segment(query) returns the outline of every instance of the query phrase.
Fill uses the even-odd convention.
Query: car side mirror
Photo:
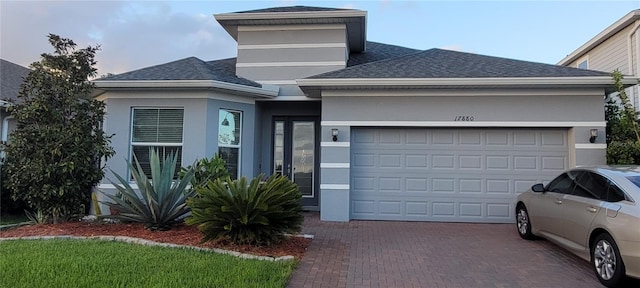
[[[545,192],[544,185],[540,183],[533,185],[531,188],[532,191],[535,192],[539,192],[543,193]]]

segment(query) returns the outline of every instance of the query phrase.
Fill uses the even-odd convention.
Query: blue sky
[[[640,8],[640,1],[393,1],[304,1],[298,0],[266,1],[10,1],[0,0],[0,58],[26,66],[39,59],[41,53],[51,51],[46,39],[48,32],[70,38],[82,46],[100,44],[102,49],[97,57],[100,74],[119,73],[193,56],[206,60],[235,57],[235,42],[217,23],[211,15],[271,7],[300,5],[367,10],[367,40],[421,49],[441,48],[502,57],[554,64],[632,10]]]

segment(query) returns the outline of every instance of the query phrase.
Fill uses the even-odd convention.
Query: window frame
[[[179,166],[182,166],[182,156],[184,144],[184,137],[185,129],[184,121],[185,111],[184,107],[176,106],[132,106],[131,110],[130,118],[129,153],[128,155],[131,162],[134,163],[134,146],[143,147],[149,147],[149,148],[158,146],[163,147],[180,147],[180,155],[178,155],[178,159],[180,159]],[[175,142],[134,142],[134,125],[135,111],[137,110],[182,110],[182,132],[180,136],[181,140],[179,143]],[[128,175],[128,179],[132,180],[132,174],[130,170],[131,169],[127,169]],[[148,177],[152,176],[149,173]],[[164,156],[164,153],[160,154]]]
[[[576,68],[581,69],[589,69],[589,58],[590,57],[586,56],[581,58],[577,61],[576,62]],[[585,66],[586,67],[581,67],[581,66],[584,62]]]
[[[218,141],[218,147],[217,151],[219,156],[221,156],[221,148],[233,148],[237,149],[238,158],[236,165],[235,178],[240,178],[242,169],[242,145],[244,136],[243,135],[243,129],[244,121],[243,117],[245,112],[241,110],[221,107],[218,110]],[[222,123],[219,116],[223,114],[221,113],[226,113],[222,121],[226,118],[228,122],[227,114],[235,115],[232,113],[238,113],[239,115],[238,127],[234,127],[238,132],[239,141],[235,144],[225,144],[220,142],[221,129]],[[229,171],[229,164],[228,162],[226,167],[229,172],[230,176],[234,175],[233,171]],[[231,119],[235,121],[234,117]]]

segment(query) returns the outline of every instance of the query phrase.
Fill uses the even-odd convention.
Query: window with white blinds
[[[144,171],[150,176],[150,170],[149,157],[151,149],[155,149],[159,154],[162,159],[171,153],[176,154],[178,158],[176,172],[181,167],[183,132],[183,128],[184,110],[176,108],[134,108],[132,114],[131,153],[136,157]]]

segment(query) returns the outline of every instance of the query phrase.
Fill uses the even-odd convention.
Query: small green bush
[[[607,146],[607,163],[613,165],[636,165],[640,164],[640,143],[633,141],[611,141]]]
[[[222,158],[216,153],[211,159],[204,158],[198,161],[195,165],[184,167],[182,167],[179,173],[181,177],[185,175],[190,169],[194,169],[194,176],[191,181],[192,187],[195,187],[205,185],[210,180],[215,180],[220,178],[225,179],[230,176],[230,175],[226,167],[226,161]]]
[[[197,188],[198,197],[190,198],[187,202],[187,206],[191,208],[192,214],[184,220],[188,225],[197,225],[198,229],[204,233],[203,242],[220,238],[227,237],[236,244],[269,245],[275,243],[282,239],[285,233],[299,233],[303,221],[302,208],[300,201],[302,196],[297,185],[284,176],[274,174],[265,181],[261,182],[263,175],[256,177],[248,185],[245,176],[238,181],[227,178],[225,183],[222,179],[208,182],[206,186]]]
[[[113,202],[102,202],[120,212],[113,217],[125,221],[145,223],[147,228],[153,230],[167,230],[190,210],[186,206],[186,199],[195,195],[195,190],[187,187],[194,175],[193,169],[187,169],[183,177],[174,180],[177,158],[176,154],[171,153],[161,162],[158,153],[152,149],[149,156],[151,172],[150,180],[134,155],[136,166],[129,162],[127,163],[133,177],[138,186],[139,194],[134,190],[127,180],[112,171],[119,183],[109,180],[119,190],[117,195],[104,194]]]

